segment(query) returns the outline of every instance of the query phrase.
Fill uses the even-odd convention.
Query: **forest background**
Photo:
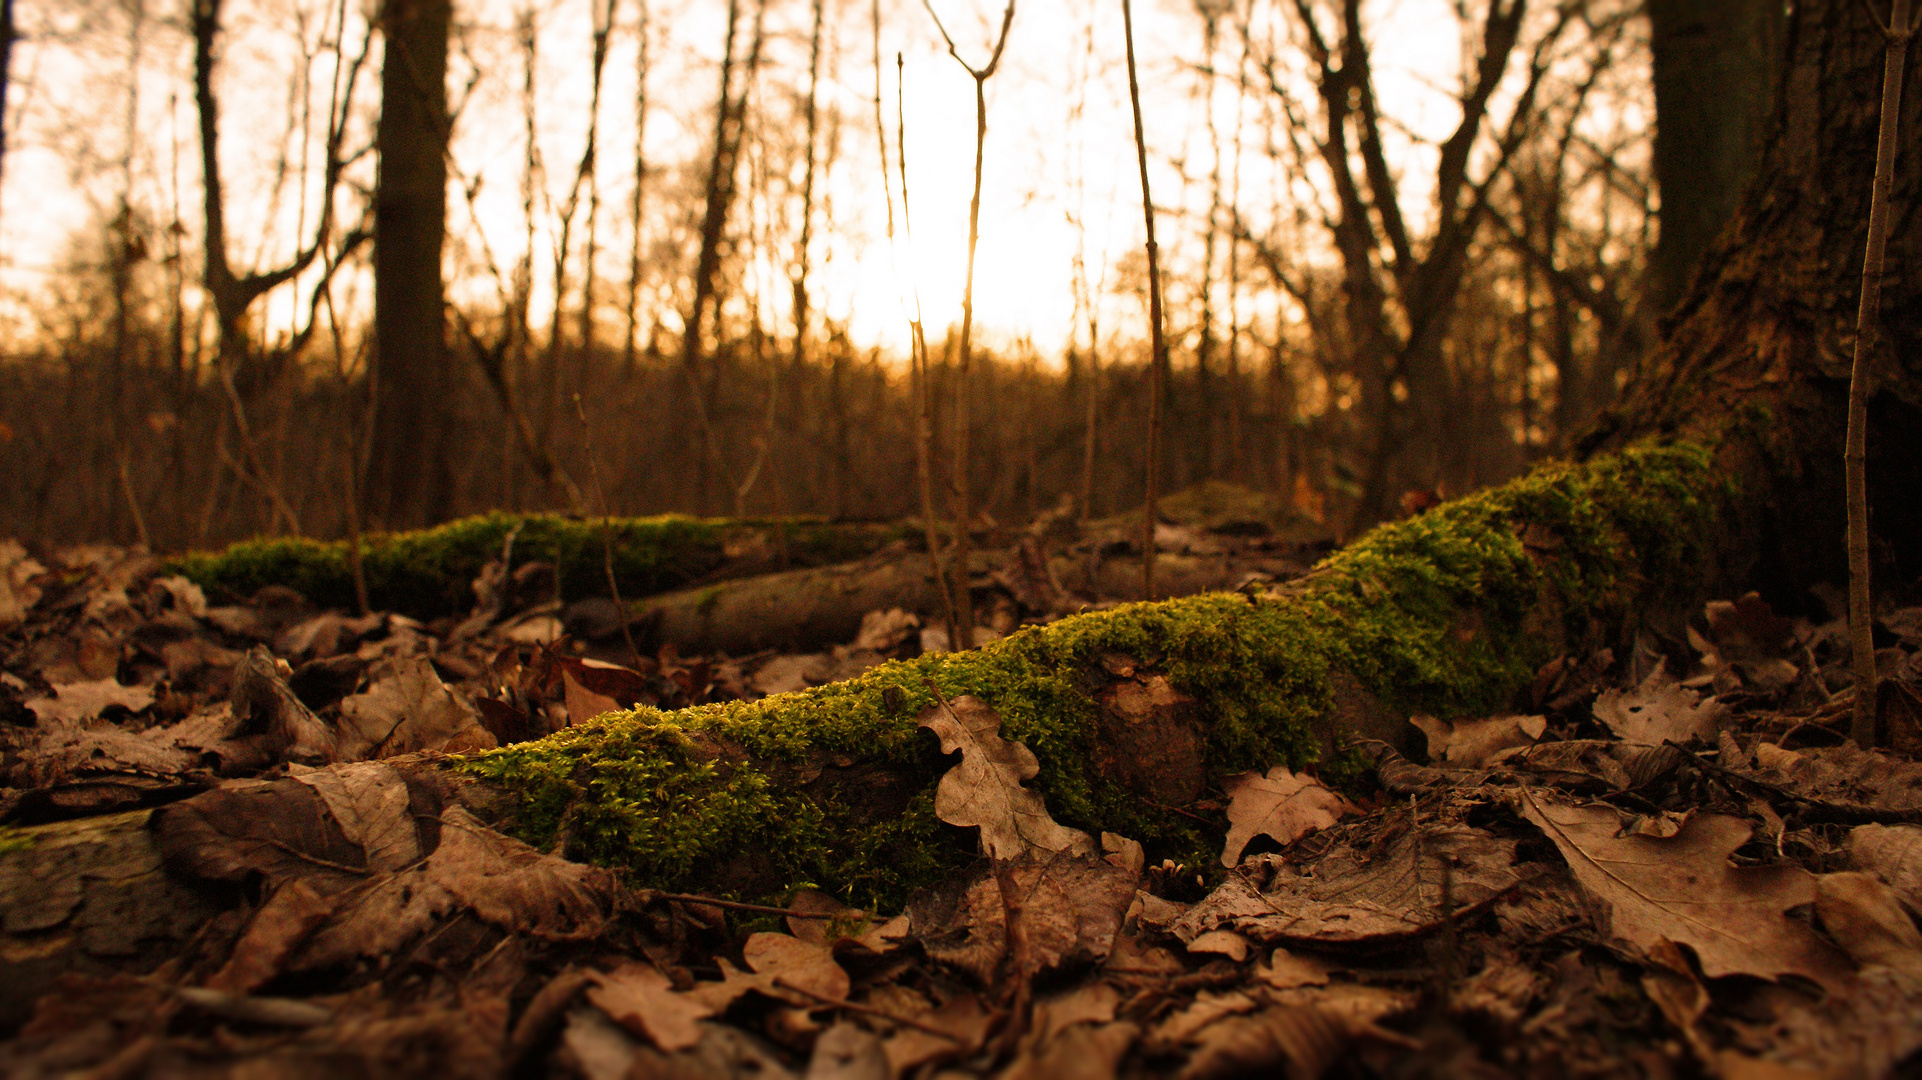
[[[191,0],[4,0],[0,182],[0,456],[0,534],[194,548],[265,533],[319,536],[420,525],[488,508],[900,517],[916,510],[914,318],[924,323],[939,472],[953,476],[956,422],[968,427],[967,485],[981,514],[1016,522],[1064,503],[1085,516],[1136,506],[1144,491],[1149,372],[1147,281],[1117,4],[1075,1],[1013,8],[1004,64],[986,81],[978,265],[967,297],[976,79],[1003,26],[1001,5],[809,0]],[[1621,0],[1337,3],[1143,2],[1137,31],[1171,359],[1159,466],[1163,491],[1218,477],[1273,491],[1336,535],[1510,476],[1565,447],[1614,395],[1743,191],[1769,119],[1783,18],[1767,4]],[[598,469],[606,507],[582,494]]]

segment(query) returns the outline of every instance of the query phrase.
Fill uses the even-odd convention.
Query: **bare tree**
[[[1476,32],[1476,53],[1465,76],[1460,121],[1436,154],[1432,205],[1424,216],[1434,221],[1426,236],[1418,235],[1403,208],[1398,172],[1387,155],[1383,134],[1388,122],[1380,110],[1359,0],[1339,0],[1331,26],[1311,0],[1295,0],[1293,28],[1308,57],[1319,98],[1319,124],[1312,123],[1309,106],[1297,99],[1275,50],[1262,47],[1244,20],[1242,32],[1292,127],[1324,172],[1335,204],[1322,218],[1343,266],[1345,332],[1352,344],[1362,415],[1369,426],[1360,494],[1348,529],[1392,515],[1403,486],[1435,487],[1439,444],[1448,414],[1449,384],[1444,348],[1471,260],[1471,249],[1488,218],[1490,186],[1536,125],[1536,96],[1555,58],[1554,46],[1574,14],[1564,7],[1534,43],[1521,84],[1480,170],[1475,153],[1493,122],[1488,114],[1522,36],[1528,0],[1492,0]],[[1273,268],[1286,261],[1271,249],[1262,260]]]
[[[243,399],[235,383],[237,371],[251,353],[245,322],[248,311],[261,296],[301,275],[332,244],[326,266],[336,267],[371,235],[356,228],[335,239],[333,210],[342,173],[349,162],[341,151],[353,86],[367,54],[364,49],[351,60],[339,109],[328,123],[319,209],[312,239],[279,268],[238,274],[229,262],[224,189],[218,149],[220,135],[219,112],[214,84],[223,0],[193,0],[189,15],[194,42],[194,81],[201,151],[204,227],[204,284],[215,311],[217,373],[228,396],[234,425],[246,459],[235,470],[271,503],[275,526],[282,521],[299,532],[299,519],[262,460]]]

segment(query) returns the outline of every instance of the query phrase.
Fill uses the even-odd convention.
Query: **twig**
[[[614,563],[610,507],[599,475],[598,458],[589,424],[579,393],[574,393],[573,402],[581,426],[590,469],[590,477],[602,514],[601,529],[604,552],[604,570],[611,597],[619,614],[623,639],[635,661],[636,667],[640,666],[641,656],[632,635],[627,610],[620,597]]]
[[[932,469],[933,449],[933,399],[928,356],[917,282],[909,271],[913,305],[910,316],[911,387],[916,406],[915,433],[917,480],[926,545],[952,649],[958,637],[955,608],[934,510]],[[897,51],[897,155],[902,195],[902,226],[904,239],[912,251],[911,219],[905,158],[904,57]],[[879,40],[879,2],[875,0],[872,10],[874,36],[876,83],[874,100],[888,215],[887,223],[890,252],[894,252],[893,203],[887,181],[885,128],[882,115]]]
[[[143,512],[132,484],[128,455],[123,446],[118,456],[118,476],[121,489],[132,514],[139,542],[142,547],[152,549],[151,538]]]
[[[649,891],[646,895],[648,899],[704,905],[730,910],[759,914],[779,915],[803,919],[830,920],[849,916],[850,912],[809,912],[771,906],[725,900],[700,895]]]
[[[1873,645],[1866,473],[1867,404],[1871,392],[1873,355],[1880,327],[1880,302],[1888,228],[1889,209],[1906,52],[1912,30],[1908,0],[1892,0],[1890,21],[1881,27],[1885,37],[1885,64],[1877,152],[1851,370],[1845,456],[1847,499],[1847,550],[1849,565],[1849,621],[1853,668],[1857,687],[1850,736],[1865,749],[1875,742],[1877,672]]]
[[[950,564],[955,619],[949,647],[957,652],[973,647],[974,618],[969,576],[972,513],[970,484],[971,388],[970,380],[974,274],[978,241],[986,127],[985,82],[995,74],[1007,44],[1016,7],[1012,0],[1006,6],[991,57],[985,66],[977,69],[962,58],[955,43],[936,13],[930,0],[922,0],[952,56],[974,80],[976,113],[974,174],[969,213],[968,246],[962,303],[962,322],[957,352],[953,442],[954,456],[951,479],[955,533]]]
[[[1696,766],[1721,777],[1802,805],[1802,815],[1805,820],[1830,822],[1842,824],[1922,824],[1922,808],[1903,809],[1897,808],[1884,809],[1858,804],[1827,801],[1800,794],[1782,785],[1734,770],[1684,749]],[[1680,746],[1672,740],[1665,740],[1664,745]]]
[[[924,1022],[890,1013],[877,1008],[845,1000],[832,998],[794,984],[777,975],[773,980],[774,985],[817,1001],[831,1007],[873,1017],[962,1043],[967,1041],[963,1036]]]
[[[1131,0],[1122,0],[1127,67],[1146,232],[1146,253],[1149,291],[1152,353],[1151,358],[1149,420],[1143,531],[1143,573],[1144,599],[1152,601],[1155,596],[1156,545],[1155,534],[1159,488],[1159,464],[1162,418],[1162,400],[1168,362],[1168,352],[1163,327],[1163,304],[1158,271],[1158,249],[1155,236],[1154,211],[1150,189],[1144,125],[1142,115],[1132,24]]]

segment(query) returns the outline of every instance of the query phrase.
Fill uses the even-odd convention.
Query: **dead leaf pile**
[[[397,615],[317,612],[286,588],[217,604],[139,555],[99,547],[55,555],[0,543],[0,722],[5,722],[0,821],[32,828],[0,835],[1,1075],[350,1075],[899,1078],[1518,1076],[1879,1076],[1914,1067],[1922,1040],[1922,773],[1911,757],[1847,744],[1847,656],[1833,625],[1780,617],[1754,595],[1698,613],[1688,641],[1645,637],[1616,653],[1556,658],[1501,716],[1410,717],[1425,763],[1376,743],[1372,772],[1341,790],[1281,761],[1211,783],[1195,703],[1150,664],[1104,656],[1103,765],[1210,831],[1206,851],[1160,851],[1056,817],[1033,783],[1043,764],[985,700],[943,699],[917,719],[949,759],[931,797],[941,820],[978,838],[981,860],[892,912],[858,911],[802,886],[766,905],[664,893],[503,835],[486,803],[427,762],[434,755],[531,738],[617,708],[756,696],[833,680],[919,648],[925,626],[907,612],[874,612],[856,641],[818,653],[731,658],[626,653],[612,604],[557,604],[550,567],[490,568],[467,618],[426,625]],[[1922,612],[1890,613],[1884,730],[1905,731]],[[1067,606],[1065,579],[1039,557],[999,573],[1010,611]],[[1158,544],[1201,558],[1227,541],[1190,522],[1157,531]]]

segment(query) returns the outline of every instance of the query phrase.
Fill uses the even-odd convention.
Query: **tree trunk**
[[[1652,0],[1648,3],[1657,118],[1653,160],[1661,199],[1659,243],[1653,256],[1650,277],[1655,311],[1666,312],[1681,298],[1697,263],[1735,212],[1757,170],[1772,117],[1786,18],[1784,5],[1750,0]]]
[[[1779,120],[1762,158],[1761,179],[1704,259],[1695,285],[1670,316],[1669,333],[1636,368],[1622,397],[1578,444],[1584,454],[1604,453],[1648,433],[1718,440],[1725,466],[1743,485],[1743,515],[1732,520],[1720,545],[1734,562],[1730,572],[1760,588],[1771,600],[1801,606],[1811,580],[1844,581],[1842,453],[1854,320],[1873,175],[1883,62],[1881,34],[1861,4],[1830,0],[1798,5],[1786,36],[1786,76],[1778,96]],[[1914,435],[1922,426],[1922,180],[1914,153],[1897,155],[1882,311],[1886,349],[1875,359],[1878,389],[1871,403],[1867,454],[1876,580],[1886,586],[1913,581],[1922,567],[1922,457],[1914,453]],[[1922,96],[1911,92],[1902,104],[1901,131],[1922,130]]]
[[[451,374],[443,333],[442,247],[445,233],[446,142],[449,126],[446,90],[447,46],[452,14],[452,0],[385,0],[380,23],[386,42],[382,74],[382,109],[377,136],[380,170],[375,202],[375,412],[368,492],[370,517],[386,528],[417,526],[446,519],[452,510],[452,472],[445,445],[450,409]]]

